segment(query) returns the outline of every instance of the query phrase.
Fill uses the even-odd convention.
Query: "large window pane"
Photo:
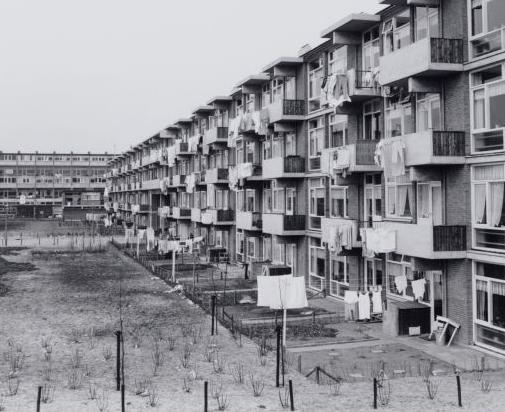
[[[481,129],[485,127],[485,90],[476,90],[474,93],[474,129]]]
[[[489,86],[489,96],[490,124],[490,128],[494,128],[505,127],[505,81],[495,84]]]

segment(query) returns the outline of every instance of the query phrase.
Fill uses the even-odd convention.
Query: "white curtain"
[[[476,223],[483,223],[486,204],[486,186],[483,184],[478,184],[474,186],[475,213],[475,217]]]
[[[492,282],[491,283],[492,294],[495,295],[505,296],[505,285],[504,283]]]
[[[397,205],[398,209],[397,211],[397,215],[402,216],[405,214],[406,204],[407,200],[408,186],[402,185],[401,185],[397,187],[397,197],[398,201]]]
[[[489,211],[488,216],[489,214],[488,224],[495,227],[499,225],[501,218],[503,206],[504,194],[504,189],[505,187],[503,182],[497,182],[495,183],[490,183],[490,192]]]

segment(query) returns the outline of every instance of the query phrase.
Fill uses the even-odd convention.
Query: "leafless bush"
[[[93,400],[97,399],[97,390],[98,388],[95,382],[89,382],[88,389],[88,396],[90,400]]]
[[[154,407],[158,405],[159,400],[159,396],[157,388],[153,385],[151,384],[148,389],[148,391],[147,402],[148,406]]]
[[[251,371],[249,375],[250,384],[252,388],[254,397],[260,397],[262,393],[265,385],[263,380],[255,378],[254,374]]]
[[[474,358],[473,361],[473,365],[472,369],[474,376],[474,377],[477,381],[481,381],[486,370],[487,369],[486,364],[486,359],[483,355],[480,359],[478,358]]]
[[[90,327],[88,331],[89,342],[88,343],[90,349],[94,349],[96,346],[97,341],[96,336],[96,330],[94,327]]]
[[[267,335],[262,335],[260,338],[258,345],[258,351],[261,355],[262,356],[267,356],[268,353],[271,347],[270,342],[270,340]]]
[[[209,388],[211,397],[215,399],[219,399],[218,398],[222,393],[223,389],[223,385],[221,380],[217,381],[211,380],[209,384]]]
[[[180,362],[182,367],[184,368],[188,368],[191,358],[191,349],[190,345],[186,344],[184,347],[184,348],[180,355]]]
[[[45,364],[44,365],[42,371],[42,376],[43,380],[48,382],[53,381],[54,377],[54,373],[53,369],[52,364],[53,363],[49,362]]]
[[[46,382],[42,387],[41,394],[41,401],[44,403],[49,403],[53,401],[54,400],[55,384],[50,382]]]
[[[181,322],[180,325],[182,337],[186,338],[187,337],[192,335],[194,330],[194,326],[193,325],[189,325],[185,323]]]
[[[440,384],[440,380],[435,378],[430,377],[426,380],[422,379],[425,383],[427,391],[428,398],[432,400],[436,398]]]
[[[135,394],[139,396],[143,396],[147,394],[149,388],[152,384],[151,380],[148,378],[145,378],[141,379],[135,379],[134,384],[134,386]]]
[[[285,371],[288,372],[292,368],[294,364],[296,359],[296,355],[293,353],[286,350],[284,350],[284,354],[283,358]]]
[[[108,394],[105,390],[101,390],[103,391],[97,395],[95,399],[96,405],[99,412],[105,412],[108,410],[109,404],[109,398]]]
[[[72,343],[80,343],[82,339],[83,332],[81,329],[77,328],[72,328],[70,332],[70,339]]]
[[[170,335],[168,335],[167,338],[167,343],[168,349],[169,351],[173,351],[175,349],[176,339],[174,336]]]
[[[370,379],[379,378],[385,369],[385,362],[382,360],[380,360],[375,362],[371,362],[370,369]]]
[[[2,394],[0,394],[0,411],[5,411],[6,407],[5,409],[5,396]]]
[[[279,389],[279,400],[282,408],[286,409],[290,407],[289,390],[286,386],[284,389]]]
[[[93,375],[94,370],[93,367],[86,363],[82,366],[83,375],[88,378],[92,377]]]
[[[480,381],[481,387],[481,391],[485,393],[487,393],[491,392],[492,388],[492,383],[490,380],[483,378]]]
[[[224,411],[228,408],[229,404],[228,397],[226,394],[220,394],[218,398],[216,399],[218,406],[218,410],[220,411]]]
[[[202,331],[201,326],[197,328],[196,327],[194,328],[190,331],[191,341],[194,344],[192,345],[196,345],[200,342],[202,335]]]
[[[74,352],[72,354],[70,360],[72,370],[73,369],[80,369],[83,365],[83,355],[81,350],[77,348],[76,348]]]
[[[183,379],[183,384],[182,388],[184,392],[189,393],[192,391],[191,380],[185,377]]]
[[[389,379],[385,378],[383,373],[377,380],[377,393],[379,402],[381,406],[387,406],[389,403],[391,398],[391,394],[392,392],[390,383]]]
[[[69,389],[75,390],[80,388],[81,386],[83,381],[84,375],[81,369],[78,369],[72,368],[69,372],[67,376],[67,382]]]
[[[215,373],[217,374],[221,374],[223,373],[225,369],[226,363],[225,359],[219,355],[219,352],[216,352],[215,357],[213,361],[213,368]]]
[[[156,342],[162,342],[164,339],[163,332],[161,331],[162,330],[158,328],[153,331],[153,340]]]
[[[267,362],[267,357],[265,352],[264,352],[260,346],[258,346],[257,349],[257,356],[259,363],[261,366],[265,366]]]
[[[112,358],[112,348],[109,346],[104,346],[102,350],[102,353],[105,360],[108,361]]]
[[[15,396],[18,392],[19,387],[20,383],[20,379],[18,377],[10,376],[7,379],[7,395],[10,396]]]
[[[229,366],[230,373],[232,376],[235,383],[239,384],[243,384],[244,382],[244,375],[245,377],[244,370],[244,365],[241,363],[235,363]]]
[[[332,379],[328,383],[329,390],[331,395],[335,396],[339,396],[341,392],[341,390],[342,380],[340,380],[336,381]]]
[[[160,348],[158,341],[155,341],[155,343],[151,354],[152,366],[153,375],[157,375],[159,371],[159,369],[163,366],[164,362],[164,355]]]
[[[427,361],[423,361],[418,364],[419,374],[419,375],[423,377],[424,382],[427,382],[433,374],[434,365],[435,365],[434,361],[431,359]]]
[[[52,351],[54,344],[54,340],[52,336],[43,336],[41,339],[41,346],[44,351],[48,352],[52,352]]]
[[[25,356],[22,346],[9,339],[8,342],[9,349],[4,354],[4,360],[8,363],[9,371],[10,375],[15,375],[23,368],[24,364]]]

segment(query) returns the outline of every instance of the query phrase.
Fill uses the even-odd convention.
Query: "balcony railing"
[[[463,64],[463,39],[431,38],[430,40],[431,50],[431,62],[436,63]]]
[[[217,210],[217,221],[220,222],[227,222],[234,221],[235,217],[235,215],[234,210]]]
[[[283,114],[289,116],[301,116],[305,115],[305,101],[303,100],[285,99],[283,101]]]
[[[284,172],[287,173],[304,173],[305,171],[305,159],[301,157],[297,156],[288,156],[284,158]]]
[[[217,179],[220,180],[227,180],[228,178],[228,169],[224,168],[218,168],[217,171]]]
[[[465,133],[456,131],[433,131],[433,156],[465,156]]]
[[[191,217],[191,209],[187,208],[186,209],[183,205],[181,208],[180,206],[179,215],[181,217]]]
[[[288,231],[295,230],[305,230],[305,215],[285,215],[283,216],[284,222],[284,230]]]
[[[466,250],[466,226],[447,226],[433,226],[433,251],[462,251]]]
[[[150,210],[150,205],[148,204],[140,204],[140,211],[142,212],[146,212]]]
[[[377,141],[367,140],[356,140],[356,165],[375,165],[374,156],[375,152],[377,143]]]

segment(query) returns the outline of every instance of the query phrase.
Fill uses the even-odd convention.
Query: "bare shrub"
[[[70,360],[71,368],[74,369],[80,369],[83,365],[83,355],[81,350],[77,348],[76,348],[74,352],[72,354]]]
[[[158,341],[155,341],[153,349],[151,353],[152,367],[153,374],[155,377],[158,373],[160,368],[163,366],[164,362],[164,356],[163,352],[162,352]]]
[[[290,407],[289,390],[286,386],[284,389],[279,389],[279,400],[282,408],[286,409]]]
[[[82,339],[83,333],[83,332],[81,329],[77,328],[72,328],[70,332],[70,339],[72,343],[80,343]]]
[[[93,376],[94,371],[93,367],[86,363],[82,366],[83,375],[87,378],[89,378]]]
[[[167,338],[167,346],[169,351],[173,351],[175,348],[176,343],[176,339],[174,336],[170,335],[168,335]]]
[[[105,360],[108,361],[112,358],[112,348],[109,346],[104,346],[102,350],[102,354]]]
[[[480,381],[481,387],[481,391],[485,393],[487,393],[491,392],[492,388],[492,383],[490,380],[483,378]]]
[[[0,394],[0,411],[5,411],[6,407],[5,406],[5,396],[2,394]]]
[[[435,378],[431,377],[426,380],[423,379],[425,383],[427,391],[428,399],[433,400],[436,398],[440,384],[440,380]]]
[[[379,402],[381,406],[387,406],[389,403],[391,398],[391,394],[392,392],[390,383],[389,379],[384,376],[384,372],[377,379],[377,393]]]
[[[474,377],[477,381],[481,381],[486,370],[487,369],[486,364],[486,359],[483,355],[480,359],[476,357],[476,358],[473,359],[473,365],[472,369],[474,376]]]
[[[202,335],[202,330],[201,326],[197,328],[195,327],[190,331],[191,341],[194,344],[192,345],[196,345],[200,342]]]
[[[286,350],[284,350],[283,357],[285,371],[288,372],[292,368],[294,364],[296,359],[296,355],[293,353]]]
[[[54,344],[54,340],[52,336],[43,336],[41,339],[41,346],[44,351],[48,352],[52,352],[52,351]]]
[[[44,403],[49,403],[53,401],[54,400],[55,384],[50,382],[46,382],[42,387],[41,394],[41,401]]]
[[[221,380],[217,381],[211,380],[209,384],[209,388],[210,394],[212,398],[217,399],[222,393],[223,389],[223,385]]]
[[[342,380],[335,381],[333,379],[328,382],[329,391],[331,395],[335,396],[339,396],[341,392]]]
[[[191,358],[191,349],[190,345],[186,344],[184,347],[183,351],[181,353],[179,358],[180,360],[181,366],[186,369],[189,366]]]
[[[97,343],[96,334],[96,330],[94,327],[90,327],[88,331],[89,342],[88,343],[90,349],[94,349],[95,348]]]
[[[434,361],[431,359],[429,360],[420,362],[418,366],[419,371],[419,375],[423,377],[424,382],[427,382],[433,374],[434,365],[435,365]]]
[[[148,390],[152,383],[150,379],[148,378],[145,378],[141,379],[135,379],[134,384],[134,386],[135,394],[139,396],[145,396],[148,392]]]
[[[235,383],[239,384],[243,384],[244,382],[244,375],[245,377],[244,370],[244,365],[241,363],[234,363],[229,366],[230,373],[232,376]]]
[[[9,375],[17,375],[19,371],[23,368],[24,364],[25,356],[22,346],[9,339],[8,342],[8,347],[9,347],[8,351],[4,353],[4,360],[8,363],[9,371]]]
[[[51,362],[46,362],[48,363],[44,364],[42,371],[42,379],[45,381],[49,382],[54,380],[54,373],[53,369],[52,364]]]
[[[193,390],[192,389],[191,380],[185,377],[183,379],[183,384],[182,388],[184,392],[189,393]]]
[[[259,363],[261,366],[265,366],[267,362],[267,357],[265,352],[264,352],[260,346],[258,346],[257,349],[257,356]]]
[[[90,400],[94,400],[97,399],[97,392],[98,388],[95,382],[89,382],[88,389],[88,397]]]
[[[103,389],[96,397],[95,400],[96,405],[99,412],[105,412],[108,410],[109,404],[109,396],[107,392]]]
[[[72,368],[69,372],[67,376],[67,382],[69,389],[75,390],[80,388],[82,384],[84,376],[82,370],[78,369]]]
[[[159,401],[159,396],[157,388],[153,385],[151,384],[148,389],[148,391],[147,402],[148,406],[154,407],[158,405]]]
[[[259,342],[258,343],[258,351],[261,355],[262,356],[267,356],[270,349],[271,348],[270,341],[269,337],[265,334],[263,334],[260,338]]]
[[[20,384],[20,379],[17,377],[13,376],[9,376],[7,380],[7,395],[10,396],[15,396],[18,392]]]
[[[250,383],[253,393],[253,397],[257,397],[261,396],[262,393],[265,385],[263,380],[255,378],[254,374],[250,371],[249,378]]]
[[[213,368],[215,373],[217,374],[221,374],[223,373],[225,369],[226,363],[225,359],[219,355],[219,352],[217,352],[213,361]]]
[[[223,394],[218,395],[220,396],[216,399],[218,406],[218,410],[220,411],[224,411],[228,408],[229,404],[228,396],[227,395],[223,393]]]

